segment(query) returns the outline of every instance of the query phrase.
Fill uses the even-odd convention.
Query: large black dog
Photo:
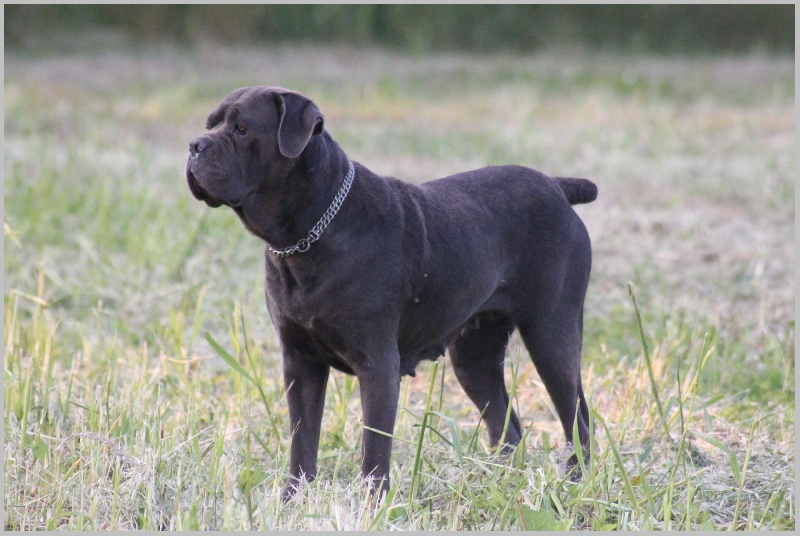
[[[290,498],[301,478],[314,479],[324,398],[330,366],[359,378],[364,427],[385,432],[363,431],[361,473],[388,490],[391,449],[401,375],[413,375],[419,360],[439,358],[448,349],[456,378],[484,416],[492,445],[497,445],[503,435],[509,399],[504,382],[503,361],[510,334],[517,328],[554,403],[568,441],[572,441],[575,417],[581,446],[589,445],[589,415],[580,378],[583,304],[590,273],[591,249],[588,232],[570,205],[594,201],[598,188],[586,179],[550,178],[535,170],[518,166],[487,167],[416,185],[381,176],[352,161],[324,129],[323,115],[313,102],[299,93],[275,87],[254,87],[235,90],[207,117],[207,133],[191,141],[186,173],[192,194],[212,207],[227,205],[236,212],[247,229],[266,242],[266,303],[282,344],[284,376],[292,431],[290,478],[283,495]],[[513,409],[503,444],[518,445],[523,431]]]

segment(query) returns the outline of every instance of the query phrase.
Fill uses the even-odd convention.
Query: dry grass
[[[196,49],[140,48],[102,39],[90,49],[73,43],[61,55],[22,56],[7,52],[4,90],[5,501],[6,529],[319,529],[606,529],[794,529],[794,60],[767,57],[672,59],[563,53],[516,57],[408,56],[378,50],[302,47],[235,49],[207,46]],[[403,379],[392,470],[395,493],[381,507],[367,502],[357,478],[361,429],[356,380],[334,373],[329,386],[320,452],[321,477],[284,507],[278,497],[287,461],[289,434],[277,341],[263,305],[263,245],[243,230],[231,211],[212,211],[191,198],[182,176],[187,141],[199,132],[208,111],[233,88],[257,84],[282,85],[308,93],[326,114],[326,125],[350,156],[375,170],[416,182],[486,164],[520,163],[554,174],[591,177],[601,188],[597,202],[577,208],[589,228],[595,254],[586,312],[584,381],[595,416],[595,452],[588,478],[576,485],[566,480],[561,463],[569,454],[549,400],[519,340],[513,339],[507,355],[508,377],[526,434],[525,447],[508,460],[491,456],[476,412],[455,382],[446,360],[421,365],[417,378]],[[206,331],[243,365],[264,391],[230,369],[202,336]],[[627,282],[633,282],[645,330],[644,351]],[[426,406],[437,412],[420,428]]]

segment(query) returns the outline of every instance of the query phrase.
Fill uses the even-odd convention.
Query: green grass
[[[685,60],[584,54],[473,57],[454,55],[411,57],[370,49],[290,47],[172,49],[159,47],[132,49],[117,44],[57,56],[5,54],[4,343],[5,529],[18,529],[693,529],[794,529],[795,340],[794,325],[794,67],[791,59],[750,56]],[[507,459],[491,453],[480,417],[459,387],[446,358],[419,366],[417,378],[403,378],[392,465],[393,491],[381,505],[366,498],[358,474],[362,428],[357,379],[331,374],[320,446],[320,477],[285,506],[280,503],[290,439],[278,341],[263,304],[263,244],[246,232],[231,211],[210,209],[193,199],[182,176],[188,140],[201,131],[207,112],[235,86],[278,84],[305,92],[321,106],[328,128],[350,156],[375,170],[416,182],[486,164],[520,163],[554,175],[590,176],[601,188],[597,202],[577,209],[589,228],[595,254],[586,309],[583,378],[594,418],[592,456],[581,482],[571,483],[562,466],[570,454],[548,396],[517,336],[507,352],[507,383],[525,431],[524,446]]]

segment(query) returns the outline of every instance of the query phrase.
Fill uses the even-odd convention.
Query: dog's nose
[[[210,144],[209,140],[205,137],[199,137],[192,140],[189,144],[191,156],[202,152],[207,149]]]

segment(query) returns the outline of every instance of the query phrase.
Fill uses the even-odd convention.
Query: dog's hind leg
[[[539,323],[517,325],[534,364],[554,404],[568,442],[573,442],[573,428],[577,414],[578,439],[585,453],[588,453],[589,439],[589,413],[582,386],[580,372],[582,337],[582,312],[576,316],[563,315],[563,311],[551,311],[550,314],[539,315]],[[575,465],[578,459],[573,455],[568,462],[569,467]],[[562,324],[553,320],[563,318]]]
[[[468,396],[482,413],[488,427],[491,447],[497,446],[503,436],[509,403],[509,397],[505,386],[503,364],[508,341],[514,327],[509,318],[487,315],[482,315],[468,323],[464,330],[451,341],[448,347],[451,362],[457,378]],[[522,433],[518,418],[512,407],[504,440],[504,450],[510,450],[508,446],[517,445],[520,441]]]

